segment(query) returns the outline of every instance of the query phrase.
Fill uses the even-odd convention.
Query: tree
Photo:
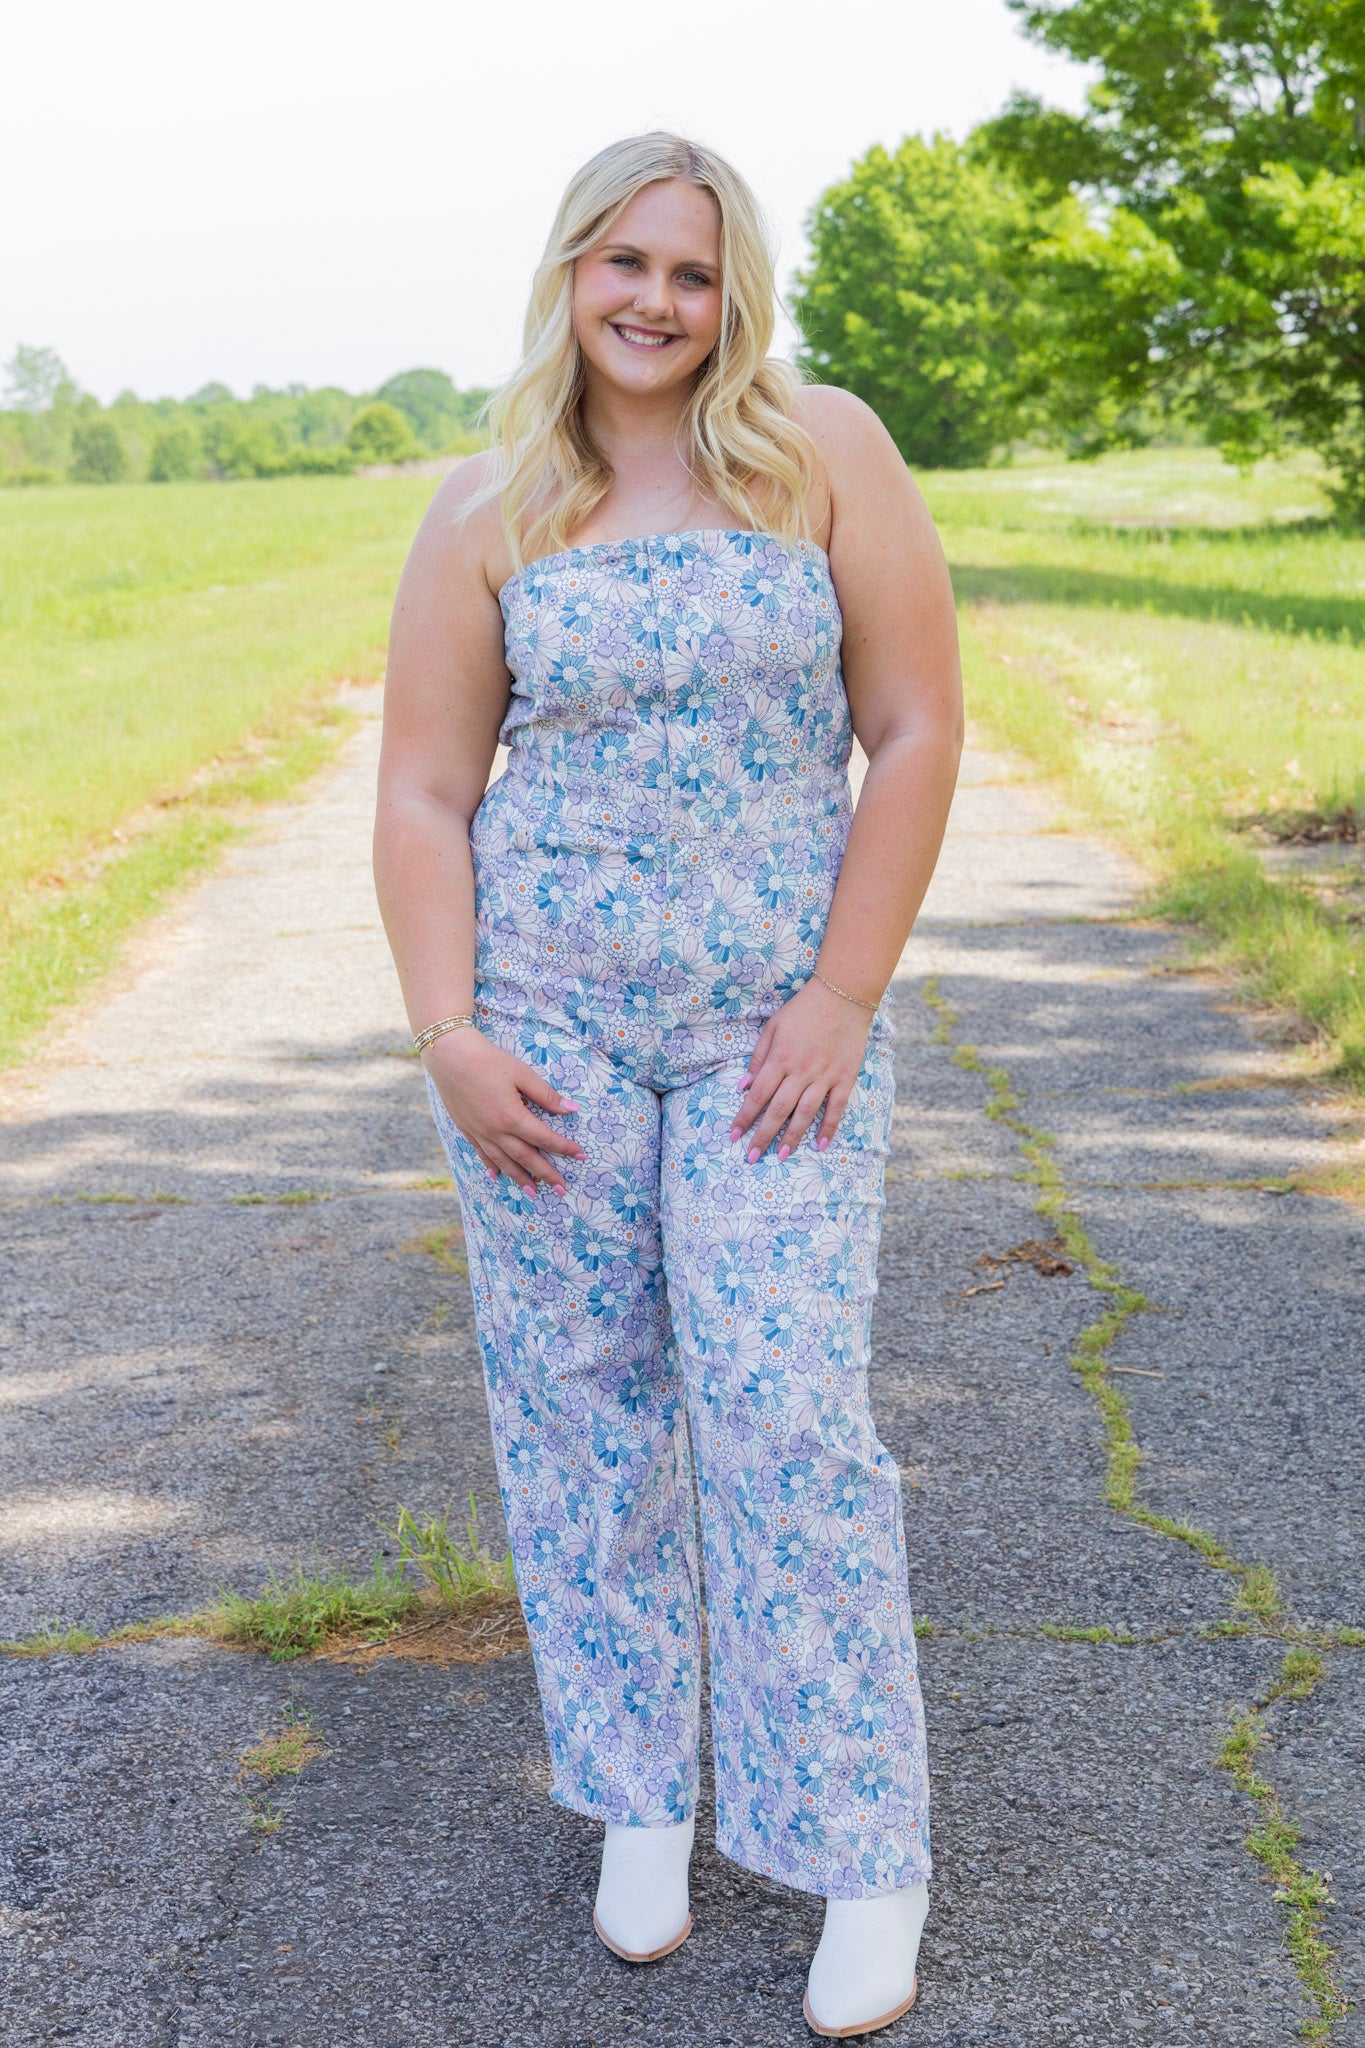
[[[254,416],[244,407],[229,404],[211,413],[203,425],[202,439],[205,455],[223,477],[236,479],[271,475],[280,472],[288,447],[288,440],[281,422]]]
[[[127,476],[128,462],[126,450],[116,427],[111,420],[96,413],[78,419],[72,427],[71,436],[72,456],[69,473],[72,481],[106,484],[119,482]]]
[[[346,442],[357,461],[364,463],[394,463],[409,459],[418,453],[408,422],[392,404],[380,401],[365,407],[353,420]]]
[[[434,450],[462,425],[460,396],[448,374],[438,370],[424,368],[407,371],[388,380],[376,393],[376,400],[389,404],[403,414],[418,439]]]
[[[295,402],[294,413],[297,429],[305,444],[322,447],[331,446],[344,441],[348,428],[357,408],[356,401],[351,395],[337,387],[322,387],[316,390],[300,392]]]
[[[1035,39],[1101,70],[1084,115],[1068,115],[1018,94],[986,133],[998,160],[1052,198],[1068,190],[1087,207],[1093,228],[1092,266],[1103,273],[1123,242],[1141,238],[1167,272],[1165,288],[1138,313],[1145,387],[1193,408],[1224,453],[1243,461],[1294,441],[1318,449],[1335,466],[1341,506],[1365,516],[1365,0],[1009,0]],[[1114,397],[1115,364],[1102,347],[1092,353],[1076,394]],[[1115,331],[1116,349],[1131,356],[1132,335]]]
[[[161,428],[153,439],[148,470],[148,481],[153,482],[166,482],[192,479],[198,472],[201,452],[198,436],[188,421]]]
[[[51,409],[64,386],[74,393],[74,386],[65,365],[54,349],[20,345],[5,369],[7,378],[6,405],[33,415]]]
[[[801,360],[821,381],[847,387],[876,409],[907,461],[937,468],[980,464],[1025,430],[1031,413],[1034,379],[1025,357],[1037,314],[1029,303],[1032,281],[1031,247],[1043,224],[999,170],[947,136],[906,138],[893,155],[877,145],[854,165],[847,179],[825,191],[808,222],[812,253],[808,268],[798,277],[793,308],[803,339]]]

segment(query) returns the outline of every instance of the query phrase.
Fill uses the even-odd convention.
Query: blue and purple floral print
[[[841,618],[826,556],[813,544],[711,529],[578,548],[527,565],[501,591],[513,691],[502,731],[510,762],[475,814],[476,1010],[482,1031],[546,1073],[582,1110],[564,1119],[588,1155],[562,1161],[566,1199],[492,1180],[427,1083],[460,1198],[504,1504],[545,1714],[556,1800],[602,1819],[659,1826],[687,1818],[697,1797],[701,1605],[707,1614],[719,1848],[743,1865],[803,1890],[849,1898],[929,1875],[927,1770],[897,1470],[869,1417],[866,1372],[894,1088],[890,997],[875,1015],[859,1080],[832,1145],[819,1153],[814,1127],[784,1162],[773,1147],[752,1166],[728,1136],[756,1035],[813,969],[851,818],[849,717],[839,662]]]

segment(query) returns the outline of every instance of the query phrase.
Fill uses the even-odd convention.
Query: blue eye
[[[696,271],[689,270],[679,274],[681,281],[694,288],[708,289],[712,282],[711,278]],[[621,252],[614,255],[608,259],[609,263],[617,266],[640,267],[640,258],[625,252]]]

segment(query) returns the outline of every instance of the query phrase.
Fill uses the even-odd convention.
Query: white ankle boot
[[[915,1969],[921,1934],[928,1911],[927,1883],[919,1882],[903,1889],[852,1900],[827,1899],[823,1934],[810,1969],[804,2007],[807,2023],[819,2036],[846,2037],[871,2032],[890,2024],[911,2008],[917,1991]]]
[[[594,1918],[595,1929],[606,1946],[628,1962],[646,1962],[658,1959],[680,1946],[690,1933],[688,1870],[696,1823],[691,1819],[680,1825],[667,1827],[635,1827],[607,1823]]]

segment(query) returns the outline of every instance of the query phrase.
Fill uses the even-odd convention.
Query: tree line
[[[1206,439],[1239,464],[1298,446],[1320,454],[1339,510],[1365,520],[1365,0],[1007,0],[1033,39],[1094,68],[1085,111],[1073,116],[1020,93],[961,144],[942,134],[872,149],[819,198],[807,222],[811,252],[793,296],[806,375],[848,387],[875,407],[912,465],[953,468],[993,462],[1028,441],[1084,457],[1165,437]],[[186,401],[145,405],[126,392],[107,409],[80,395],[52,351],[21,349],[12,366],[9,410],[0,413],[0,479],[232,476],[336,470],[466,446],[483,392],[458,392],[444,372],[412,370],[360,399],[336,389],[257,391],[245,402],[213,384]]]
[[[1339,510],[1365,519],[1365,0],[1008,0],[1032,38],[1097,70],[1084,113],[1069,115],[1022,93],[960,144],[942,136],[872,150],[819,199],[808,222],[811,256],[794,298],[808,374],[850,388],[874,405],[912,464],[955,467],[986,462],[1026,439],[1085,456],[1171,434],[1199,435],[1239,464],[1299,446],[1324,459]]]
[[[0,484],[39,484],[60,481],[107,483],[350,473],[364,464],[407,461],[424,455],[468,452],[482,443],[474,424],[486,390],[458,390],[446,372],[427,368],[402,372],[370,394],[354,395],[332,386],[312,390],[296,383],[277,391],[258,385],[249,399],[238,400],[225,385],[211,382],[187,400],[143,401],[127,390],[106,407],[81,389],[52,349],[21,346],[7,368],[6,405],[0,412]]]

